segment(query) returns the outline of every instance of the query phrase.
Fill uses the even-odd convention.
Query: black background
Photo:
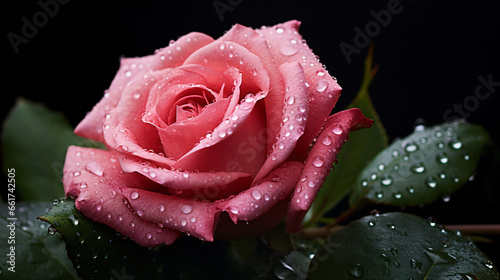
[[[402,11],[392,16],[386,27],[381,27],[371,39],[374,44],[374,61],[381,67],[370,89],[373,102],[391,140],[412,133],[414,120],[421,117],[430,125],[443,122],[443,113],[454,106],[473,99],[479,76],[486,78],[491,75],[493,81],[500,82],[500,4],[496,1],[432,1],[428,0],[338,1],[266,1],[244,0],[174,1],[69,1],[65,4],[58,4],[58,10],[41,25],[27,43],[19,45],[17,54],[7,36],[10,32],[22,36],[23,17],[33,22],[33,16],[43,10],[38,1],[8,1],[3,4],[3,57],[2,120],[19,96],[43,103],[52,109],[63,112],[74,127],[103,95],[118,69],[120,56],[144,56],[191,31],[200,31],[216,38],[237,23],[256,28],[295,19],[302,21],[300,32],[314,51],[343,88],[343,94],[335,110],[341,110],[352,100],[360,85],[367,48],[361,46],[359,54],[352,54],[350,64],[339,46],[343,42],[354,45],[355,26],[363,30],[374,18],[371,11],[378,12],[387,8],[388,3],[398,1]],[[500,223],[499,190],[487,193],[482,180],[470,183],[451,197],[450,203],[437,202],[424,209],[409,209],[425,217],[432,215],[441,223]],[[498,144],[500,138],[500,124],[498,113],[500,85],[487,98],[469,106],[467,121],[483,125]],[[482,247],[499,267],[498,256],[491,248],[498,248],[498,240],[495,247],[488,245]],[[213,3],[225,4],[230,9],[217,11]],[[498,176],[494,176],[494,182],[499,183]]]

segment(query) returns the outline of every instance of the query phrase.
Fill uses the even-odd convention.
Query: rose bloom
[[[117,74],[101,100],[75,129],[75,134],[105,143],[107,150],[70,146],[67,152],[63,180],[66,196],[74,198],[76,207],[86,217],[109,226],[144,246],[170,244],[183,234],[207,241],[255,236],[271,229],[284,220],[288,231],[296,232],[330,170],[342,145],[351,130],[370,126],[372,121],[364,117],[357,108],[330,115],[342,89],[324,68],[298,32],[300,21],[289,22],[255,30],[238,24],[217,40],[200,33],[189,33],[152,55],[138,58],[123,58]]]

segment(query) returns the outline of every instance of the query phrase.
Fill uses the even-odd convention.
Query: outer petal
[[[108,151],[71,146],[68,150],[65,163],[63,180],[65,191],[67,196],[77,197],[75,204],[77,209],[88,218],[106,224],[144,246],[153,246],[164,243],[171,244],[178,236],[180,232],[170,229],[164,229],[152,223],[145,221],[135,213],[131,211],[125,203],[127,197],[122,192],[135,185],[146,185],[146,181],[136,174],[124,174],[121,170],[116,158]]]
[[[252,179],[252,175],[247,173],[222,171],[216,172],[200,172],[173,170],[163,168],[150,163],[141,162],[132,157],[122,156],[120,160],[124,172],[136,172],[165,187],[164,193],[169,192],[179,197],[191,198],[196,200],[213,201],[221,198],[225,198],[230,195],[235,194],[247,188],[251,183]]]
[[[240,220],[249,221],[253,220],[261,216],[268,211],[278,202],[287,198],[294,189],[303,165],[301,162],[285,162],[278,167],[259,183],[221,204],[221,208],[228,213],[235,224]]]
[[[309,106],[309,115],[304,134],[299,140],[294,154],[298,160],[303,160],[306,158],[310,144],[320,131],[323,125],[323,121],[329,116],[340,95],[341,87],[337,84],[336,79],[331,77],[302,38],[298,31],[300,25],[299,21],[294,20],[282,24],[257,30],[269,43],[273,54],[276,58],[277,63],[280,65],[284,63],[300,61],[302,63],[309,88],[310,101]]]
[[[152,55],[138,58],[122,58],[120,67],[108,91],[106,91],[104,98],[100,101],[76,128],[75,133],[83,137],[89,138],[97,141],[104,142],[102,134],[102,129],[106,114],[108,114],[110,110],[116,106],[121,97],[122,91],[127,83],[135,77],[147,73],[151,70],[156,70],[176,67],[182,64],[187,56],[203,46],[213,41],[211,37],[201,33],[190,33],[180,38],[174,43]]]
[[[328,119],[324,128],[317,140],[316,144],[314,145],[306,162],[290,204],[289,210],[287,216],[286,226],[288,231],[293,232],[298,231],[301,227],[302,220],[309,209],[324,181],[330,171],[343,143],[347,140],[349,132],[361,128],[370,127],[373,121],[364,117],[359,109],[354,108],[349,110],[342,111],[333,115]]]
[[[209,241],[213,241],[214,230],[220,213],[215,204],[184,199],[145,190],[129,188],[123,190],[123,194],[126,198],[130,206],[136,214],[146,221],[159,225],[163,227],[184,232],[199,239]]]
[[[280,130],[276,137],[279,140],[273,145],[270,153],[255,179],[255,181],[259,180],[266,175],[277,166],[288,159],[296,146],[297,140],[301,137],[304,132],[306,122],[308,114],[308,109],[309,97],[307,88],[305,84],[305,79],[303,70],[299,63],[285,63],[279,68],[284,78],[286,87],[286,95],[282,123],[280,126]]]

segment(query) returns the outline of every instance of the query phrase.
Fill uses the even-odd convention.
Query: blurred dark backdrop
[[[390,139],[410,134],[415,119],[422,118],[430,125],[436,124],[451,116],[467,117],[469,121],[483,125],[498,143],[500,139],[500,122],[498,118],[500,83],[500,4],[497,0],[479,1],[388,0],[378,1],[316,1],[209,0],[205,1],[118,1],[34,0],[30,1],[8,1],[3,4],[3,66],[2,120],[19,96],[45,103],[49,108],[63,112],[73,125],[77,124],[100,98],[117,71],[120,56],[141,56],[150,54],[188,32],[199,31],[217,38],[237,22],[255,28],[265,25],[272,25],[292,19],[302,20],[301,33],[332,75],[336,76],[343,89],[343,94],[335,110],[340,110],[352,100],[360,85],[367,48],[360,39],[358,29],[370,33],[369,38],[374,44],[374,61],[381,67],[369,91]],[[413,210],[423,216],[433,215],[439,223],[500,223],[499,190],[488,193],[481,180],[470,183],[451,197],[450,203],[438,202],[423,209]],[[481,83],[481,78],[491,83],[489,87],[483,86],[480,96],[476,96],[476,89]],[[356,50],[347,57],[341,48],[341,44]],[[498,253],[487,252],[499,267]],[[492,179],[498,184],[498,177]]]

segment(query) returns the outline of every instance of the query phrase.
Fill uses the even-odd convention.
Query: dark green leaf
[[[141,247],[133,241],[122,236],[113,229],[103,224],[92,221],[78,212],[74,205],[74,200],[64,199],[50,209],[48,213],[39,218],[51,224],[66,244],[69,259],[73,262],[80,277],[87,279],[139,279],[217,279],[230,277],[226,279],[276,279],[274,268],[279,266],[279,262],[274,253],[259,239],[252,239],[229,242],[202,242],[196,239],[188,237],[178,239],[171,245],[165,245],[154,248]]]
[[[16,187],[19,195],[18,199],[37,201],[51,201],[64,195],[61,179],[66,150],[69,145],[94,146],[95,143],[73,134],[73,130],[63,115],[52,111],[41,105],[23,99],[19,99],[4,123],[3,130],[2,147],[3,163],[6,168],[16,168]]]
[[[355,205],[363,199],[367,199],[373,203],[382,203],[397,206],[410,206],[427,204],[441,197],[449,195],[463,185],[473,175],[485,145],[489,140],[488,133],[480,126],[464,122],[454,122],[428,127],[418,126],[412,134],[405,138],[396,141],[377,155],[363,171],[359,177],[356,186],[351,194],[350,201],[351,205]]]
[[[335,166],[335,168],[327,178],[316,198],[312,207],[312,217],[310,217],[311,223],[315,222],[326,213],[338,204],[343,198],[347,196],[357,182],[356,179],[361,171],[369,162],[373,157],[387,146],[387,137],[385,130],[371,101],[368,90],[371,83],[377,71],[378,66],[373,67],[372,63],[373,53],[371,46],[365,60],[364,75],[362,85],[354,100],[347,108],[359,108],[366,117],[375,120],[371,128],[354,132],[349,135],[349,141],[344,144],[338,157],[338,162]]]
[[[476,279],[500,279],[500,275],[489,259],[468,239],[463,237],[460,233],[446,230],[432,223],[413,215],[401,213],[389,213],[382,215],[372,215],[353,222],[333,235],[328,240],[316,254],[310,264],[308,274],[311,279],[371,279]]]
[[[43,279],[52,280],[59,279],[63,280],[72,279],[79,279],[77,276],[72,264],[67,257],[64,245],[60,240],[49,235],[48,231],[48,225],[35,219],[39,213],[46,211],[52,204],[48,202],[20,202],[15,205],[14,215],[10,215],[6,204],[0,204],[0,238],[4,243],[1,248],[5,248],[0,256],[0,273],[2,279]],[[15,273],[8,269],[14,265],[13,269]],[[10,226],[12,222],[15,223],[15,228]],[[15,263],[9,263],[12,259]]]

